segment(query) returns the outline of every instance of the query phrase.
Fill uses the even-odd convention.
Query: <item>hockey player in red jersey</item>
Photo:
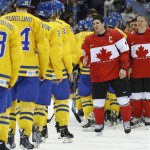
[[[145,17],[141,16],[138,16],[137,19],[137,31],[135,32],[130,32],[132,33],[128,35],[128,43],[130,47],[131,53],[131,60],[129,76],[130,80],[132,103],[132,115],[131,124],[132,126],[136,125],[141,121],[142,117],[144,117],[144,121],[146,126],[150,126],[150,37],[149,39],[150,33],[150,29],[147,28],[148,24],[148,22]]]
[[[131,33],[133,31],[137,31],[137,18],[133,18],[130,22],[129,26],[130,28]]]
[[[96,132],[101,133],[104,128],[104,105],[109,84],[111,85],[114,90],[116,94],[123,120],[123,124],[125,133],[129,133],[131,130],[130,125],[130,121],[131,113],[129,99],[129,86],[128,81],[126,76],[128,68],[129,56],[129,48],[125,38],[123,36],[120,32],[115,29],[105,29],[104,25],[104,21],[103,17],[99,16],[96,16],[93,20],[93,25],[95,32],[94,34],[87,36],[82,46],[84,59],[83,62],[84,65],[90,64],[90,74],[92,82],[92,95],[94,102],[94,113],[96,122],[95,131]]]

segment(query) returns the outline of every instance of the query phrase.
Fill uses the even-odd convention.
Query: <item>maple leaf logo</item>
[[[98,57],[101,61],[105,61],[110,60],[110,56],[113,54],[110,52],[106,52],[106,49],[102,48],[103,49],[99,51],[101,52],[95,55],[97,55],[97,59]]]
[[[144,47],[140,46],[136,52],[136,53],[139,58],[146,57],[146,56],[149,52],[148,53],[148,49],[144,49]]]

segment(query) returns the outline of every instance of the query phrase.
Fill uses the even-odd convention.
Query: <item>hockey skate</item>
[[[82,109],[80,109],[80,111],[79,109],[77,113],[78,115],[81,120],[81,123],[84,119],[84,113]]]
[[[48,129],[46,124],[44,127],[43,125],[43,128],[41,132],[42,138],[45,143],[46,141],[46,140],[48,137]]]
[[[13,130],[14,129],[10,129],[8,135],[8,145],[10,149],[14,149],[16,146],[13,133],[12,134]]]
[[[110,110],[106,110],[105,113],[105,122],[106,122],[108,127],[112,126],[111,125],[111,111]]]
[[[60,127],[58,122],[57,121],[55,125],[56,131],[58,134],[58,139],[62,139],[61,135],[60,134]]]
[[[94,130],[94,126],[95,122],[94,119],[90,118],[89,120],[88,118],[83,126],[82,125],[83,131],[89,132],[93,132]]]
[[[130,122],[128,121],[124,122],[123,121],[124,131],[126,134],[127,134],[131,132],[131,129]]]
[[[72,143],[72,139],[74,138],[73,134],[71,134],[68,130],[67,126],[63,126],[61,127],[60,128],[60,135],[62,139],[63,137],[63,143]]]
[[[145,117],[144,119],[145,125],[147,128],[148,129],[150,129],[150,118]]]
[[[111,123],[114,129],[116,129],[117,122],[117,118],[116,111],[112,111]]]
[[[119,114],[117,118],[117,124],[121,123],[122,122],[122,118],[121,113],[119,110]]]
[[[144,119],[140,118],[133,117],[130,122],[130,126],[133,128],[137,128],[138,127],[143,126],[143,120]]]
[[[60,133],[60,129],[59,124],[57,121],[55,125],[56,131],[58,133]]]
[[[39,131],[39,127],[35,125],[34,127],[33,125],[32,134],[32,142],[33,142],[35,147],[38,148],[39,148],[40,144],[43,143],[42,136],[41,132]]]
[[[22,129],[19,130],[20,134],[20,147],[24,149],[34,149],[34,145],[29,142],[29,137],[24,134],[24,130]]]
[[[0,142],[0,150],[11,150],[7,147],[6,146],[5,142],[1,141]]]
[[[84,115],[84,113],[82,109],[80,109],[80,111],[79,109],[77,113],[78,115],[83,117]]]
[[[96,125],[95,126],[95,131],[97,135],[97,136],[101,136],[103,132],[104,128],[104,124],[98,124]]]

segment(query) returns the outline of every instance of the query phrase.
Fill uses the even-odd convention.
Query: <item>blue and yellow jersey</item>
[[[81,51],[82,54],[82,49],[81,49],[83,41],[84,41],[87,36],[93,33],[94,32],[83,31],[75,35],[75,37],[77,45],[77,49]],[[84,74],[90,74],[90,70],[89,72],[90,66],[83,66],[82,62],[80,62],[79,65],[81,72],[79,73]]]
[[[49,54],[50,61],[48,67],[47,65],[46,75],[46,79],[52,80],[53,79],[62,79],[63,77],[62,73],[63,67],[62,55],[63,51],[62,46],[62,38],[59,28],[54,24],[56,23],[50,22],[44,22],[43,20],[42,24],[42,28],[45,30],[46,38],[48,39],[49,47],[50,45]]]
[[[65,25],[66,29],[70,44],[70,46],[72,54],[72,60],[73,64],[77,65],[79,63],[80,59],[80,58],[82,55],[82,51],[81,51],[78,49],[77,48],[75,37],[75,35],[74,34],[71,26],[65,22],[61,20],[60,21]]]
[[[42,29],[42,27],[41,20],[28,13],[24,12],[12,12],[14,13],[10,13],[4,16],[3,17],[14,23],[18,28],[21,36],[22,46],[23,54],[24,56],[24,60],[20,68],[19,72],[19,76],[29,76],[27,77],[39,76],[39,68],[40,70],[40,74],[44,77],[46,70],[47,65],[49,61],[48,54],[48,50],[49,46],[47,41],[46,41],[44,33]]]
[[[58,26],[61,32],[62,36],[62,40],[63,54],[63,64],[64,62],[63,75],[65,79],[67,77],[67,73],[70,74],[71,74],[73,69],[72,62],[73,64],[72,59],[72,54],[69,41],[66,29],[64,23],[62,22],[58,19],[56,19],[55,22]]]
[[[17,27],[12,23],[9,21],[5,19],[0,18],[0,86],[8,88],[9,84],[12,87],[15,83],[17,80],[18,76],[18,72],[23,59],[23,53],[21,47],[21,41],[20,34]]]

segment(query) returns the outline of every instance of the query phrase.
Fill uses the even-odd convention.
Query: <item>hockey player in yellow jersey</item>
[[[64,28],[63,31],[64,33],[66,29],[66,33],[68,36],[68,38],[70,45],[72,55],[73,71],[73,80],[77,80],[74,78],[76,78],[78,71],[77,72],[78,65],[80,61],[80,57],[82,56],[82,52],[81,50],[77,48],[77,46],[74,33],[73,32],[72,27],[67,23],[60,19],[60,17],[61,13],[57,13],[57,16],[55,20],[57,22],[63,24]],[[61,12],[61,9],[63,14],[64,9],[64,4],[59,1],[54,2],[57,3],[57,8],[58,12],[60,10]],[[71,84],[75,82],[75,81],[71,82],[69,83]],[[71,99],[71,95],[70,93],[70,97]],[[73,102],[74,104],[74,101]]]
[[[3,17],[13,22],[19,29],[21,37],[22,43],[22,49],[24,57],[24,61],[21,65],[19,72],[19,78],[15,86],[12,90],[12,93],[13,101],[17,100],[20,101],[20,114],[19,118],[20,138],[20,145],[28,149],[32,149],[35,147],[29,141],[29,137],[32,131],[33,120],[35,103],[38,99],[39,91],[39,73],[41,79],[45,79],[46,72],[47,66],[49,62],[49,47],[48,42],[45,38],[45,35],[42,29],[41,20],[28,13],[27,14],[27,9],[31,2],[31,0],[17,0],[16,3],[16,12],[11,13],[4,16]],[[11,133],[15,134],[15,131],[11,132]],[[15,97],[15,94],[17,94],[17,97]],[[13,136],[12,134],[10,137]]]
[[[55,20],[55,21],[63,25],[64,27],[63,32],[67,32],[66,33],[68,36],[68,38],[70,45],[72,56],[73,67],[74,66],[75,66],[79,63],[80,59],[81,55],[82,57],[82,52],[78,49],[77,48],[76,42],[75,40],[75,36],[73,32],[72,27],[67,23],[60,19],[61,13],[63,13],[64,9],[64,4],[61,2],[56,0],[55,3],[57,5],[54,5],[58,8],[56,8],[59,13],[58,12]],[[63,12],[60,12],[61,11]]]
[[[64,4],[61,2],[56,0],[54,6],[57,12],[57,15],[55,21],[60,24],[62,24],[63,28],[63,32],[65,32],[67,34],[70,45],[71,52],[72,56],[73,70],[73,77],[74,81],[76,77],[75,78],[77,71],[76,73],[77,69],[75,69],[79,66],[77,66],[80,60],[81,55],[82,57],[82,52],[81,50],[77,48],[77,46],[74,33],[73,32],[72,27],[67,23],[60,19],[60,18],[62,14],[65,10]],[[74,83],[75,81],[71,82],[70,81],[70,85]],[[70,99],[72,96],[72,94],[70,94]],[[57,123],[56,127],[58,125]],[[74,104],[74,101],[73,102]]]
[[[60,31],[58,27],[53,22],[49,22],[49,18],[53,15],[51,10],[46,8],[50,8],[51,6],[51,2],[40,2],[37,9],[37,15],[42,21],[42,27],[45,32],[46,37],[48,40],[50,48],[49,49],[49,55],[50,61],[48,66],[47,67],[46,76],[44,81],[40,81],[40,85],[39,96],[38,100],[36,103],[34,117],[34,123],[32,137],[32,141],[35,142],[37,143],[35,144],[40,144],[42,141],[42,136],[46,138],[47,138],[46,133],[47,135],[45,120],[47,120],[46,113],[47,107],[51,104],[52,84],[53,81],[59,84],[61,81],[63,77],[62,70],[63,70],[62,51],[62,39]],[[43,131],[42,129],[43,127]]]
[[[52,1],[52,9],[56,16],[55,24],[59,27],[60,30],[62,35],[63,51],[63,62],[64,64],[62,72],[63,72],[63,78],[62,82],[57,85],[55,84],[53,84],[52,89],[52,93],[54,96],[54,107],[56,126],[58,133],[60,132],[60,136],[63,138],[65,138],[69,139],[69,143],[70,141],[70,139],[74,137],[73,136],[68,130],[69,116],[69,99],[70,95],[69,88],[69,80],[72,81],[72,72],[73,68],[72,53],[70,46],[70,43],[68,38],[67,31],[65,25],[56,17],[59,16],[62,10],[61,7],[58,6],[58,1],[54,1],[53,3]],[[63,142],[68,142],[68,140],[66,141]]]
[[[91,80],[90,75],[89,66],[83,66],[81,61],[79,65],[80,67],[80,71],[78,87],[78,94],[80,97],[80,101],[78,100],[77,102],[77,106],[79,106],[79,102],[80,102],[83,110],[84,115],[85,119],[82,123],[83,130],[87,130],[85,131],[91,130],[91,127],[94,123],[93,108],[93,104],[91,94]],[[81,52],[82,51],[81,48],[83,42],[87,36],[93,33],[92,31],[91,33],[92,27],[92,18],[86,18],[88,19],[79,21],[78,26],[78,28],[80,32],[77,34],[76,35],[76,42],[78,46],[78,50],[79,48]],[[79,112],[81,111],[80,109]]]
[[[9,116],[11,104],[12,104],[10,91],[9,89],[13,87],[16,82],[18,78],[18,73],[21,63],[23,59],[23,55],[21,47],[21,41],[20,34],[17,27],[12,23],[9,21],[5,19],[0,18],[0,64],[0,149],[3,150],[10,150],[6,146],[8,140],[9,122]],[[5,2],[0,0],[1,5],[6,6],[6,4]]]

